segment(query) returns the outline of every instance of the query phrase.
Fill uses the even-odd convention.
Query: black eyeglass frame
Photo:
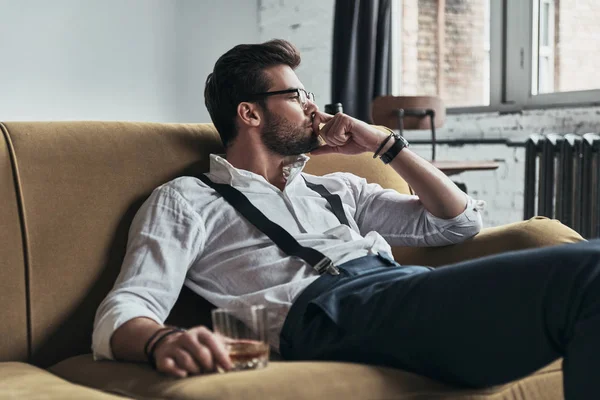
[[[302,105],[305,109],[308,101],[315,102],[315,96],[313,92],[308,92],[304,89],[300,88],[296,88],[294,89],[287,89],[283,90],[266,92],[250,94],[249,97],[254,98],[266,97],[275,95],[291,93],[296,93],[301,100],[302,98],[301,91],[304,95],[305,100]]]

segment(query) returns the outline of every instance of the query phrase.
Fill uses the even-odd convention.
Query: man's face
[[[312,121],[312,115],[318,108],[314,103],[307,101],[305,108],[301,103],[297,93],[288,93],[271,96],[265,98],[266,107],[264,111],[264,122],[262,127],[261,136],[264,145],[273,153],[283,156],[296,155],[309,152],[319,147],[319,136],[313,132]],[[275,91],[299,88],[304,88],[295,73],[289,66],[280,65],[266,70],[272,84],[268,91]]]

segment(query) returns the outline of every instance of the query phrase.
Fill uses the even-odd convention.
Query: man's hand
[[[181,378],[202,373],[215,372],[217,365],[226,370],[232,369],[232,364],[228,354],[222,342],[217,335],[205,327],[199,326],[188,330],[170,335],[158,344],[154,352],[157,369],[159,371],[172,376]]]
[[[313,120],[313,128],[314,132],[318,133],[326,144],[310,152],[312,155],[316,155],[332,153],[347,154],[359,154],[365,152],[374,152],[377,148],[387,136],[385,133],[366,123],[342,113],[332,115],[317,111]]]

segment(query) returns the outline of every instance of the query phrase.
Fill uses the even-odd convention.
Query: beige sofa
[[[200,376],[179,380],[160,375],[145,364],[92,361],[90,354],[91,331],[95,310],[112,285],[119,271],[130,223],[140,205],[156,186],[177,176],[208,170],[209,153],[222,153],[219,137],[211,124],[169,124],[118,122],[13,122],[0,124],[0,291],[3,301],[0,332],[0,398],[89,399],[118,398],[122,395],[139,398],[270,399],[368,398],[373,399],[562,399],[562,378],[559,361],[520,381],[484,390],[472,390],[450,387],[404,371],[370,366],[327,362],[272,362],[265,370]],[[463,244],[441,248],[393,249],[399,263],[438,265],[513,249],[554,245],[582,240],[578,234],[555,220],[535,218],[501,227],[488,229]],[[319,174],[336,170],[351,171],[391,188],[406,192],[409,188],[392,170],[366,154],[358,157],[332,156],[313,157],[307,171]],[[186,326],[207,322],[210,304],[184,290],[170,317],[170,322]]]

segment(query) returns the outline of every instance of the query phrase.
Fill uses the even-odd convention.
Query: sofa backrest
[[[3,301],[0,322],[0,361],[7,361],[12,360],[23,361],[27,360],[28,353],[27,324],[24,255],[22,234],[19,211],[18,191],[15,184],[16,180],[13,155],[11,149],[11,143],[4,126],[0,125],[0,265],[0,297]]]
[[[2,233],[0,284],[1,294],[12,303],[1,311],[0,338],[0,357],[16,360],[27,360],[43,368],[71,356],[90,352],[93,321],[97,307],[112,287],[120,269],[126,246],[129,225],[138,209],[154,188],[176,177],[204,172],[209,169],[209,153],[223,153],[220,139],[212,124],[172,124],[117,122],[13,122],[4,124],[5,140],[0,148],[0,192]],[[369,181],[402,191],[407,191],[406,183],[390,168],[366,154],[357,157],[343,156],[314,156],[306,167],[308,172],[318,174],[341,170],[364,176]],[[207,322],[211,305],[184,289],[167,322],[185,326]]]
[[[386,166],[378,159],[373,159],[372,154],[367,153],[356,155],[351,155],[332,154],[317,156],[312,156],[306,166],[305,171],[315,175],[322,175],[334,172],[349,172],[364,178],[370,183],[378,183],[384,188],[396,190],[401,193],[410,194],[411,190],[407,182],[396,173],[391,166]]]
[[[188,173],[208,170],[210,153],[222,153],[222,147],[218,134],[211,125],[203,125],[102,122],[34,122],[30,123],[5,123],[14,151],[18,167],[18,181],[22,194],[23,219],[26,229],[28,288],[31,347],[30,361],[41,366],[50,365],[72,355],[89,353],[93,320],[96,308],[111,288],[118,274],[125,249],[129,225],[136,211],[155,187],[175,177]]]

